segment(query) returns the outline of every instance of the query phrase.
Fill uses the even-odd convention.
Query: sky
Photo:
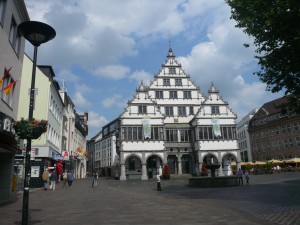
[[[142,80],[147,84],[154,79],[154,75],[158,73],[166,57],[170,44],[177,59],[195,84],[200,87],[202,93],[207,96],[207,92],[213,82],[223,98],[238,116],[237,123],[254,108],[259,107],[264,103],[282,97],[283,93],[274,94],[266,91],[266,86],[253,73],[260,69],[254,57],[255,51],[252,38],[248,36],[240,29],[235,27],[236,22],[230,19],[230,7],[222,0],[83,0],[24,0],[31,20],[47,23],[56,30],[56,38],[40,46],[38,50],[37,65],[52,65],[55,75],[61,87],[64,85],[75,106],[76,112],[80,114],[89,112],[89,133],[88,138],[95,136],[106,124],[115,119],[122,113]],[[25,52],[33,59],[33,48],[27,41]],[[251,44],[249,48],[244,48],[243,43]]]

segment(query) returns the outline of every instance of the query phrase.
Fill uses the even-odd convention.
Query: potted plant
[[[14,128],[17,135],[22,139],[38,139],[41,135],[47,131],[48,122],[47,120],[43,120],[39,121],[34,119],[34,118],[31,120],[26,120],[23,118],[20,119],[22,120],[17,121],[13,124],[13,128]]]
[[[163,179],[170,179],[170,174],[169,165],[167,164],[166,163],[163,167]]]

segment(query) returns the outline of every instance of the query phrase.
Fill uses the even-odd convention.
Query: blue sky
[[[75,104],[77,113],[89,112],[89,138],[93,137],[107,123],[119,116],[126,106],[127,101],[131,99],[141,80],[149,82],[159,70],[166,57],[170,39],[172,48],[178,60],[194,82],[206,96],[212,81],[233,110],[238,116],[238,121],[252,109],[260,106],[265,102],[281,97],[283,93],[275,94],[265,91],[266,87],[253,73],[259,69],[254,57],[254,47],[247,48],[243,47],[244,43],[253,44],[252,39],[235,26],[235,21],[230,19],[230,9],[223,0],[96,0],[24,0],[31,20],[39,21],[49,24],[56,30],[57,34],[53,40],[40,46],[38,53],[38,65],[51,65],[55,71],[56,77],[64,80],[69,94]],[[26,52],[31,58],[33,54],[33,47],[26,43]]]

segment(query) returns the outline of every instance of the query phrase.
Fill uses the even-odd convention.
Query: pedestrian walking
[[[95,174],[94,172],[93,177],[92,187],[97,187],[98,174],[96,172]]]
[[[68,174],[66,169],[63,174],[63,189],[67,184],[67,174]]]
[[[249,184],[249,174],[248,170],[246,170],[244,176],[245,174],[246,183]]]
[[[239,185],[243,186],[243,171],[241,169],[240,167],[237,173],[238,181]]]
[[[162,191],[161,186],[161,179],[158,172],[157,173],[156,177],[157,183],[157,191]]]
[[[47,191],[49,187],[49,173],[47,169],[45,167],[44,173],[43,171],[42,177],[44,184],[44,190]]]
[[[51,182],[50,186],[50,190],[53,190],[54,191],[56,187],[57,175],[55,170],[51,173],[50,178],[50,184]]]
[[[71,187],[74,179],[74,176],[72,171],[69,171],[67,175],[67,180],[69,187]]]
[[[162,167],[160,165],[159,170],[159,174],[161,180],[162,178]]]

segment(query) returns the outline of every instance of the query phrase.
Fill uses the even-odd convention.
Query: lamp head
[[[47,42],[52,39],[56,36],[56,33],[54,29],[50,26],[44,23],[36,21],[27,21],[20,23],[18,27],[18,32],[27,40],[33,45],[37,47],[41,44]]]

